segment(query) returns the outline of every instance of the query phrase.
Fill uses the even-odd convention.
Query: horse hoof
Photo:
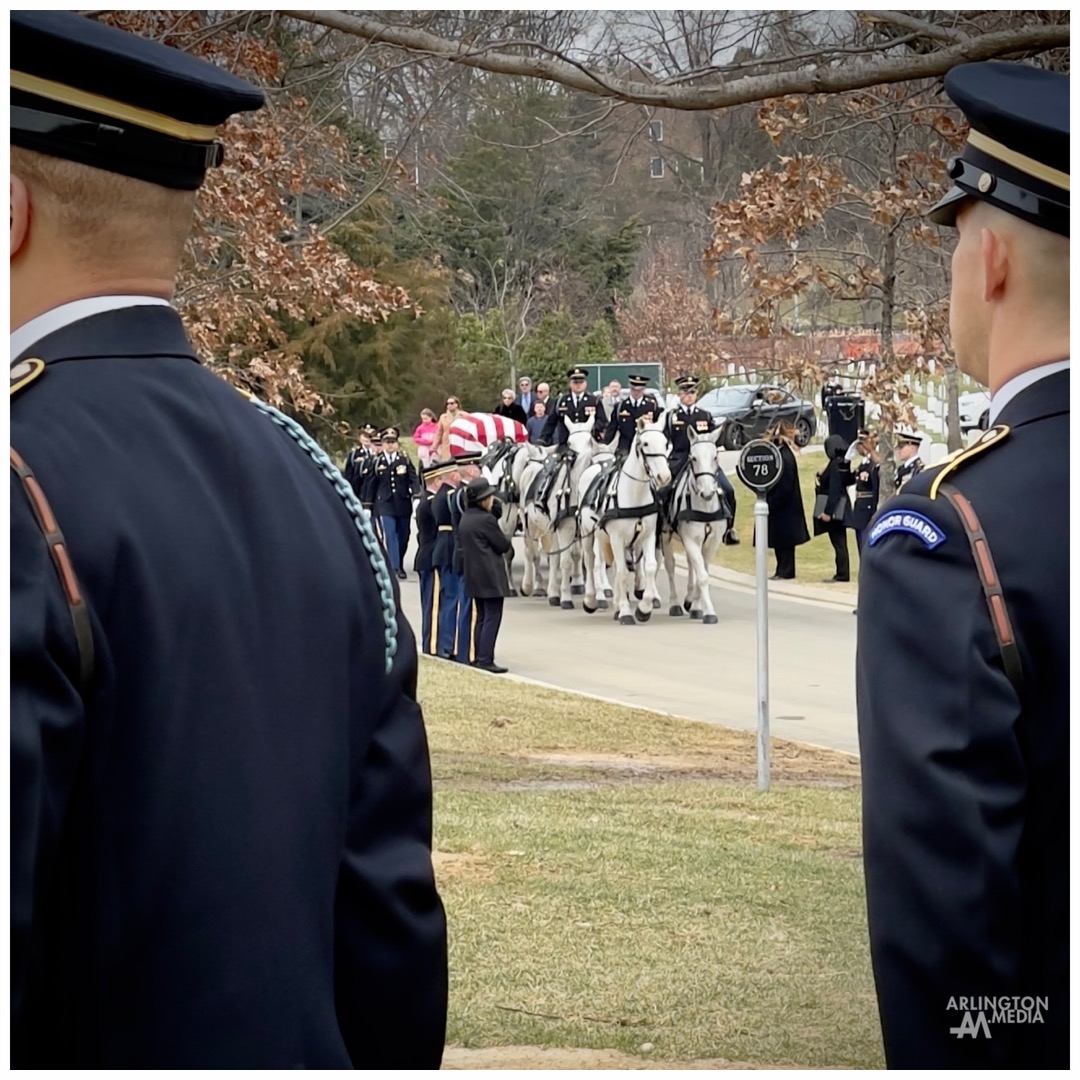
[[[517,597],[519,594],[517,590],[515,589],[511,589],[510,593],[510,597]]]
[[[637,600],[641,600],[644,595],[644,590],[634,588],[634,595]]]
[[[545,589],[538,587],[531,594],[537,597],[544,597],[548,594]]]
[[[604,610],[608,609],[609,605],[607,600],[603,598],[597,598],[597,607]]]
[[[681,617],[683,614],[683,607],[676,605],[672,605],[669,610],[669,616],[674,617]]]
[[[604,596],[608,599],[613,599],[614,594],[612,589],[604,588]]]
[[[625,615],[619,617],[620,625],[629,626],[633,626],[635,623],[635,619],[633,615]]]
[[[693,620],[701,620],[703,615],[703,611],[696,609],[690,611],[690,618]]]
[[[585,586],[580,584],[576,584],[571,586],[571,595],[585,595]]]
[[[570,600],[563,600],[560,605],[563,610],[573,610],[575,606],[574,602]]]
[[[634,614],[636,620],[640,623],[647,623],[651,618],[652,610],[644,611],[637,609]]]
[[[548,599],[549,605],[555,607],[559,607],[561,603],[560,597],[554,596],[549,596]]]
[[[592,614],[596,612],[598,606],[589,606],[587,603],[583,601],[583,610],[588,614]]]
[[[702,620],[704,624],[708,625],[717,624],[718,622],[718,616],[714,614],[706,614]]]
[[[613,620],[618,621],[620,621],[620,616],[618,610],[616,609],[613,613]]]
[[[683,602],[683,607],[685,611],[689,612],[691,607],[691,601],[688,599]]]
[[[654,610],[661,608],[661,603],[659,597],[654,597],[652,600],[652,606]]]

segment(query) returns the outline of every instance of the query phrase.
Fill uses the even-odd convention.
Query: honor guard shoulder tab
[[[43,360],[36,358],[21,361],[10,368],[10,397],[14,397],[44,373],[46,365]]]
[[[944,481],[964,464],[1007,439],[1011,429],[1006,425],[997,425],[987,430],[971,446],[949,454],[933,468],[937,470],[931,485],[929,496],[932,500],[937,498],[939,490]]]

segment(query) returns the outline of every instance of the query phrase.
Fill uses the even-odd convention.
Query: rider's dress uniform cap
[[[207,169],[220,164],[224,154],[215,129],[233,114],[262,107],[263,91],[222,69],[179,50],[66,11],[12,11],[11,16],[11,109],[10,138],[13,145],[175,189],[192,190],[200,187]]]

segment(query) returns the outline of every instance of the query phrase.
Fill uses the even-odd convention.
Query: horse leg
[[[523,541],[524,563],[523,580],[521,590],[522,595],[527,596],[533,595],[536,584],[535,580],[537,555],[534,538],[533,539],[530,517],[527,511],[523,514]]]
[[[641,622],[648,622],[655,607],[660,605],[656,583],[657,569],[656,542],[654,527],[644,527],[640,535],[642,552],[640,563],[643,587],[643,592],[635,617]]]
[[[582,522],[582,567],[584,575],[584,586],[583,609],[590,614],[597,610],[596,585],[594,566],[594,538],[591,532],[586,531],[586,527],[590,523]]]
[[[579,540],[575,540],[570,551],[572,565],[571,590],[572,595],[581,595],[585,593],[582,548]]]
[[[626,549],[625,541],[612,530],[611,544],[614,556],[614,568],[615,576],[613,601],[617,608],[615,615],[621,625],[634,625],[635,620],[631,610],[630,597],[630,574],[627,568],[625,559]],[[617,527],[620,523],[612,523]]]
[[[706,611],[714,616],[711,622],[716,620],[709,597],[707,568],[704,563],[702,553],[702,545],[704,541],[703,531],[695,530],[695,535],[688,539],[685,549],[688,568],[693,583],[691,615],[691,619],[702,619]]]
[[[565,610],[572,610],[575,605],[572,598],[573,547],[573,538],[576,527],[574,520],[571,519],[562,523],[556,533],[556,542],[560,553],[558,557],[558,579],[560,603],[561,608]],[[555,588],[550,591],[555,595]]]
[[[700,562],[699,575],[700,573],[701,606],[704,613],[703,620],[704,624],[716,624],[718,620],[712,600],[709,584],[708,568],[726,530],[726,525],[723,521],[712,525],[711,530],[703,540],[698,552]]]
[[[673,546],[673,533],[669,530],[665,530],[662,547],[665,570],[667,575],[669,587],[669,616],[678,617],[682,615],[683,611],[678,601],[677,590],[674,573],[675,569],[675,564]]]

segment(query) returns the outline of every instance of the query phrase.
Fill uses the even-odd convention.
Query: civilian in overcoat
[[[780,480],[766,493],[766,501],[769,508],[768,527],[769,547],[775,551],[777,564],[773,579],[782,580],[795,578],[795,548],[810,541],[799,478],[797,459],[794,452],[794,428],[790,425],[782,425],[775,431],[773,440],[779,448],[783,465]]]

